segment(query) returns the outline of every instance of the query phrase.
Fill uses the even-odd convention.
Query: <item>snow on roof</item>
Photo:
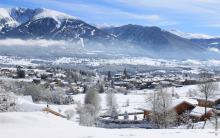
[[[172,104],[171,108],[173,108],[182,103],[185,102],[192,105],[197,105],[198,103],[198,101],[194,99],[188,98],[180,98],[178,99],[172,99]]]
[[[195,116],[201,116],[205,114],[205,107],[196,106],[192,111],[190,114],[190,115]],[[213,108],[207,108],[207,112],[210,112],[212,109]]]
[[[208,98],[208,101],[210,101],[214,102],[219,99],[220,99],[220,94],[217,94],[215,95],[210,98]],[[206,100],[203,98],[199,97],[198,100]]]
[[[181,98],[179,99],[173,98],[172,101],[170,108],[171,109],[175,108],[176,106],[184,102],[186,102],[192,105],[197,105],[198,104],[197,100],[188,98]],[[149,102],[147,102],[144,106],[139,108],[139,109],[149,111],[153,110],[152,109],[152,104]]]
[[[220,99],[220,94],[216,94],[215,96],[209,99],[210,100],[215,101],[219,99]]]

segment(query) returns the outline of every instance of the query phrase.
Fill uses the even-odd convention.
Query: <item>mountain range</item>
[[[213,47],[218,48],[220,43],[220,38],[213,38],[206,35],[200,35],[201,37],[192,38],[186,37],[178,32],[173,30],[169,31],[164,30],[158,27],[147,27],[138,25],[134,25],[130,24],[118,27],[114,27],[98,28],[83,21],[71,15],[56,11],[42,8],[33,9],[25,8],[14,8],[8,9],[4,8],[0,8],[0,39],[12,38],[27,39],[41,39],[64,40],[74,42],[83,39],[89,42],[98,42],[104,45],[108,45],[113,46],[116,48],[122,45],[127,45],[140,48],[146,50],[146,53],[152,53],[149,55],[158,55],[162,57],[188,57],[192,58],[197,57],[205,57],[200,54],[210,55],[209,47]]]
[[[70,40],[74,40],[80,38],[84,38],[92,40],[98,40],[113,39],[114,37],[109,34],[98,29],[73,16],[67,14],[52,10],[44,9],[38,8],[40,9],[32,9],[18,8],[6,9],[0,8],[0,20],[1,38],[21,38],[26,39],[30,38],[47,39],[55,39]]]

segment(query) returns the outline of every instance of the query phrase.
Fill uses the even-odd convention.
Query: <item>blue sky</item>
[[[67,13],[77,17],[87,22],[92,24],[107,25],[116,25],[133,24],[137,24],[147,26],[158,26],[165,29],[175,29],[186,32],[198,33],[202,33],[212,35],[216,35],[220,36],[220,0],[0,0],[0,7],[11,7],[46,8],[52,9]]]

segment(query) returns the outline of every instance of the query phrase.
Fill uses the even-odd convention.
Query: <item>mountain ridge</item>
[[[71,15],[56,11],[42,8],[31,9],[27,8],[14,8],[8,9],[0,8],[0,11],[5,11],[0,14],[0,24],[1,28],[0,33],[0,38],[3,39],[9,38],[32,39],[46,39],[65,40],[74,42],[75,41],[81,41],[81,39],[85,39],[84,43],[98,42],[105,47],[112,47],[116,49],[123,46],[127,49],[133,48],[134,50],[139,48],[144,50],[151,55],[171,57],[201,57],[202,52],[206,54],[208,52],[207,47],[204,47],[198,43],[188,39],[184,38],[155,26],[151,27],[130,24],[117,27],[98,28],[83,21]],[[92,43],[93,47],[96,48],[97,43]]]

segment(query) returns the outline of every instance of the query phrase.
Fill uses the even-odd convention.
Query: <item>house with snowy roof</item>
[[[185,98],[182,98],[178,99],[172,99],[171,105],[169,109],[167,110],[174,111],[178,114],[176,115],[181,115],[186,112],[190,112],[196,107],[198,103],[197,100],[193,99]],[[140,108],[139,109],[143,111],[144,111],[144,117],[145,119],[149,118],[151,113],[152,113],[152,105],[149,103],[147,103],[144,107]]]
[[[190,113],[190,115],[189,113],[190,117],[194,120],[192,121],[204,121],[210,118],[213,114],[213,109],[211,108],[206,108],[206,113],[205,111],[205,107],[196,106]]]
[[[199,98],[197,99],[198,103],[198,106],[204,107],[215,108],[219,110],[220,110],[220,94],[218,95],[213,96],[215,97],[210,98],[206,101],[205,99]]]

